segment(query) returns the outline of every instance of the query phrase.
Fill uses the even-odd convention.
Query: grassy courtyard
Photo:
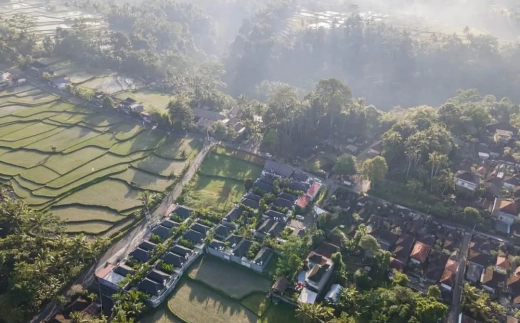
[[[40,93],[38,89],[27,85],[0,92],[0,181],[12,186],[16,195],[25,200],[28,205],[36,209],[52,211],[67,223],[66,231],[70,233],[83,233],[106,236],[115,233],[132,221],[128,215],[142,207],[139,197],[144,191],[163,192],[182,171],[201,148],[201,143],[192,139],[170,139],[165,134],[146,130],[119,117],[102,111],[80,107],[61,101],[56,97]]]
[[[229,263],[211,256],[206,256],[194,264],[174,292],[168,302],[168,309],[172,315],[187,323],[212,322],[290,323],[300,322],[295,316],[295,308],[283,303],[276,305],[272,303],[266,296],[271,283],[268,279],[248,269],[235,264]],[[145,322],[176,322],[167,319],[167,315],[160,311],[146,318]]]
[[[231,150],[220,147],[216,147],[204,160],[199,170],[191,182],[184,196],[184,204],[194,208],[206,208],[219,213],[226,213],[231,209],[234,203],[238,202],[245,192],[244,181],[247,178],[256,179],[262,171],[264,160],[257,156],[240,151]]]
[[[264,298],[271,285],[270,281],[251,270],[241,267],[235,263],[231,264],[212,256],[207,256],[196,262],[190,269],[188,273],[189,277],[209,285],[213,288],[217,289],[234,298],[241,299],[254,292],[264,292]]]

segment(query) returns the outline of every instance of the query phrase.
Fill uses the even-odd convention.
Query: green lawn
[[[281,302],[278,305],[272,304],[264,315],[257,323],[302,323],[302,321],[296,317],[296,312],[295,308],[285,303]]]
[[[233,300],[220,295],[193,281],[181,281],[173,295],[168,302],[168,306],[174,315],[189,323],[231,323],[252,323],[257,322],[258,317],[252,312]]]
[[[193,177],[192,180],[194,184],[192,188],[190,188],[186,196],[185,204],[196,209],[201,208],[207,208],[216,212],[222,213],[226,213],[232,208],[233,204],[240,201],[241,197],[245,194],[245,190],[243,181],[231,179],[219,179],[199,174]]]
[[[233,263],[229,263],[212,256],[207,256],[202,258],[190,267],[188,274],[191,278],[205,283],[217,289],[234,298],[241,299],[254,292],[263,292],[264,297],[271,286],[271,282],[264,277],[258,274],[253,271]],[[248,300],[246,304],[252,304],[258,299],[253,296],[254,300]]]
[[[243,180],[247,178],[256,179],[261,174],[262,168],[260,166],[247,161],[232,157],[216,154],[209,154],[204,161],[199,169],[199,173],[205,175],[216,176],[240,180]]]
[[[112,227],[112,224],[110,223],[98,221],[88,221],[90,222],[74,223],[67,223],[65,227],[65,233],[71,233],[78,234],[82,233],[90,235],[98,235],[108,230]]]

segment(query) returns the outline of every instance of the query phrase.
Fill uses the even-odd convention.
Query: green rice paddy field
[[[138,198],[145,190],[161,192],[171,185],[173,177],[179,176],[184,168],[200,149],[201,143],[192,139],[169,139],[164,133],[150,131],[116,116],[100,111],[72,105],[30,86],[21,86],[0,92],[0,183],[11,185],[16,195],[33,208],[52,211],[66,222],[66,232],[105,236],[116,232],[131,222],[129,214],[143,207]]]

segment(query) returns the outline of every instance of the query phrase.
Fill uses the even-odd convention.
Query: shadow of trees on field
[[[189,302],[196,302],[200,304],[204,304],[204,307],[208,307],[212,308],[216,308],[219,313],[226,313],[226,316],[229,316],[229,322],[232,322],[231,317],[237,315],[242,314],[247,317],[250,322],[257,322],[257,316],[247,310],[239,303],[235,300],[229,297],[211,290],[198,282],[185,283],[186,284],[185,288],[190,288],[189,297]]]

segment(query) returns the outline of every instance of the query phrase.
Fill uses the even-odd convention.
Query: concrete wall
[[[214,256],[227,261],[234,262],[245,267],[253,270],[257,272],[262,273],[265,268],[271,259],[273,254],[271,254],[265,263],[261,266],[247,260],[242,260],[242,258],[235,256],[232,254],[225,253],[221,251],[213,249],[214,248],[206,248],[207,253]]]

